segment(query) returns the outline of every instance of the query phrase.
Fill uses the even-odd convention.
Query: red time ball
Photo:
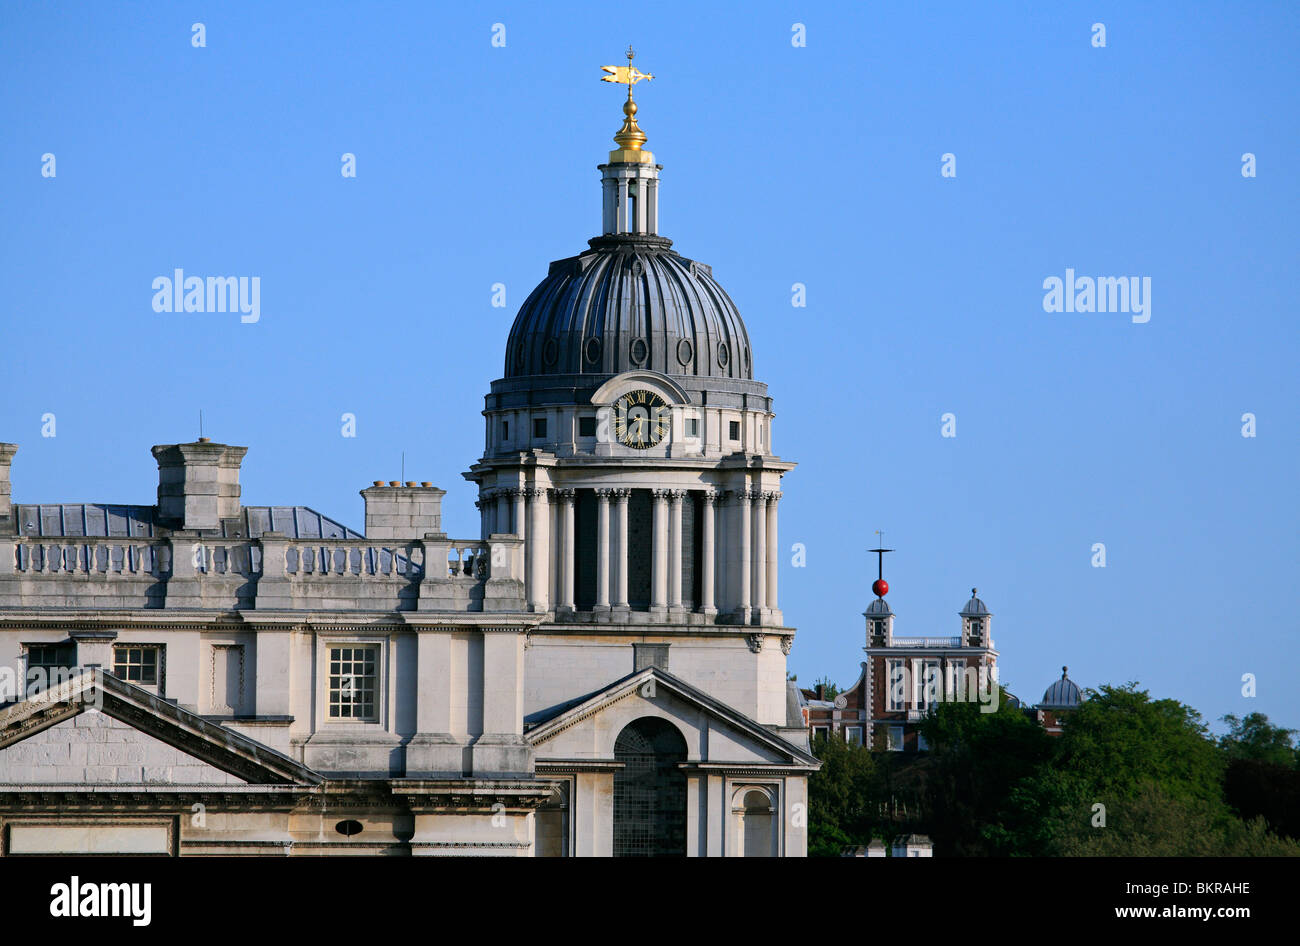
[[[882,597],[888,593],[889,587],[888,583],[883,579],[877,579],[872,586],[872,590],[878,597]]]

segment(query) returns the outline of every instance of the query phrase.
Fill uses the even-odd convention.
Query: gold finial
[[[625,119],[623,125],[613,138],[619,148],[610,152],[610,162],[653,163],[653,154],[642,149],[647,137],[637,124],[636,119],[637,106],[633,99],[633,85],[642,80],[652,80],[655,76],[640,71],[631,64],[636,54],[630,44],[627,51],[628,66],[602,66],[602,81],[624,84],[628,86],[628,97],[623,108]]]

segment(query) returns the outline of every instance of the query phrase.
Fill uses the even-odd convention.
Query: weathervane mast
[[[894,551],[894,549],[883,548],[883,531],[878,529],[874,531],[879,537],[880,547],[868,550],[878,555],[878,577],[872,586],[872,591],[876,594],[878,598],[883,598],[888,593],[889,587],[888,583],[883,579],[883,554]]]
[[[628,96],[623,108],[625,119],[623,125],[613,138],[619,146],[619,151],[611,152],[611,160],[643,160],[639,157],[627,158],[620,155],[629,152],[640,152],[647,136],[638,126],[636,120],[637,106],[633,99],[633,87],[638,81],[654,79],[653,74],[643,73],[631,64],[636,54],[630,44],[626,54],[628,66],[607,65],[600,67],[605,74],[601,77],[602,81],[624,84],[628,86]]]

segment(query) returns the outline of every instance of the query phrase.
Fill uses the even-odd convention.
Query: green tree
[[[1300,760],[1292,739],[1297,730],[1291,730],[1272,725],[1264,713],[1251,713],[1242,718],[1230,714],[1222,718],[1229,726],[1229,732],[1220,739],[1220,745],[1230,759],[1247,759],[1295,768]]]
[[[1003,689],[995,711],[975,702],[940,702],[920,727],[931,749],[931,764],[926,791],[928,832],[934,840],[936,855],[959,856],[1018,853],[1015,840],[1020,831],[1015,819],[1024,813],[1008,804],[1013,787],[1039,772],[1052,754],[1051,740],[1034,719],[1025,714]]]
[[[865,844],[869,842],[877,804],[873,789],[875,778],[875,765],[870,751],[864,747],[850,744],[840,737],[820,736],[813,741],[812,751],[822,761],[822,768],[809,777],[809,856],[836,856],[846,844]]]
[[[814,687],[824,687],[823,698],[827,700],[832,700],[841,692],[835,683],[833,683],[828,676],[824,676],[815,682]]]

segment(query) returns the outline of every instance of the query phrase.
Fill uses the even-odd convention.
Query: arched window
[[[739,805],[735,807],[734,812],[738,822],[741,850],[744,857],[775,857],[775,813],[769,795],[760,789],[750,789],[744,793]]]
[[[674,725],[659,717],[646,717],[629,724],[617,737],[614,752],[615,760],[625,765],[614,774],[614,803],[613,856],[686,856],[686,779],[678,765],[687,758],[687,743]]]

